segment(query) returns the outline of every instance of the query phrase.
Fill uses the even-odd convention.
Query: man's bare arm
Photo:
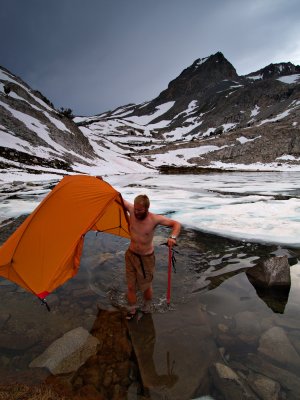
[[[160,215],[155,215],[157,224],[173,228],[170,236],[173,236],[177,238],[179,236],[181,229],[181,225],[178,221],[170,219],[164,216]],[[171,245],[173,245],[176,241],[176,239],[172,240],[174,239],[169,238],[168,240],[168,244]],[[170,244],[169,242],[170,240]]]
[[[126,211],[129,211],[127,212],[132,213],[134,209],[134,205],[131,203],[123,199],[124,204]]]

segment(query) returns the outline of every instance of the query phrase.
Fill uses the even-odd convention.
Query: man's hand
[[[167,243],[168,246],[171,247],[175,246],[176,244],[176,239],[169,237]]]

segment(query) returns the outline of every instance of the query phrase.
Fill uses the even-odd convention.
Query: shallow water
[[[187,229],[183,229],[176,255],[176,272],[172,276],[172,293],[170,310],[166,305],[167,263],[167,247],[162,245],[168,236],[167,230],[160,228],[155,238],[157,269],[154,282],[153,317],[155,330],[155,316],[160,314],[165,316],[159,319],[160,330],[168,326],[168,321],[178,313],[178,321],[183,305],[188,319],[193,320],[199,308],[206,314],[212,340],[228,362],[242,364],[246,369],[249,363],[248,356],[250,352],[262,358],[257,349],[259,338],[265,330],[277,325],[283,328],[295,349],[300,352],[300,319],[299,315],[300,297],[299,293],[300,275],[299,250],[286,248],[275,245],[264,245],[227,239]],[[80,326],[90,330],[95,322],[98,307],[108,309],[125,306],[124,254],[128,245],[128,240],[110,235],[87,233],[79,274],[49,296],[50,314],[33,296],[4,280],[0,281],[1,302],[0,307],[1,338],[0,345],[0,382],[18,381],[33,382],[42,381],[49,373],[28,367],[31,361],[40,354],[55,340],[67,331]],[[285,298],[274,299],[267,302],[259,296],[244,272],[261,258],[287,254],[290,260],[292,284],[289,295]],[[251,318],[253,324],[259,323],[257,330],[245,339],[245,322],[240,323],[243,313],[247,313],[246,318]],[[300,370],[291,365],[285,364],[284,369],[298,376]],[[191,345],[189,331],[187,326],[185,347]],[[197,394],[214,394],[216,389],[212,386],[210,391]],[[186,379],[179,376],[179,384],[185,384],[180,379]],[[156,368],[160,370],[159,359]]]

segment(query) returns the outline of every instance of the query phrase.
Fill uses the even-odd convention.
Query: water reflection
[[[268,307],[275,313],[284,314],[285,308],[288,302],[289,293],[290,291],[290,287],[263,288],[259,286],[253,281],[248,277],[249,281],[254,287],[259,298],[261,298]]]
[[[129,329],[130,335],[134,344],[135,353],[137,357],[140,368],[140,371],[143,376],[144,389],[148,389],[154,387],[161,387],[165,386],[169,388],[173,386],[178,380],[178,376],[174,372],[174,360],[171,360],[170,351],[165,351],[166,359],[166,364],[167,374],[159,374],[154,360],[154,353],[156,342],[156,335],[154,322],[151,313],[143,316],[141,320],[134,319],[129,324]]]

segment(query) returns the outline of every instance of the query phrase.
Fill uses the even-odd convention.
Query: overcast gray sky
[[[0,64],[21,78],[33,88],[40,91],[57,107],[70,107],[76,115],[93,115],[130,103],[138,103],[155,98],[169,83],[198,58],[204,58],[220,50],[241,76],[253,72],[271,63],[284,62],[300,63],[300,0],[294,0],[49,0],[0,0],[0,33],[1,37]]]

